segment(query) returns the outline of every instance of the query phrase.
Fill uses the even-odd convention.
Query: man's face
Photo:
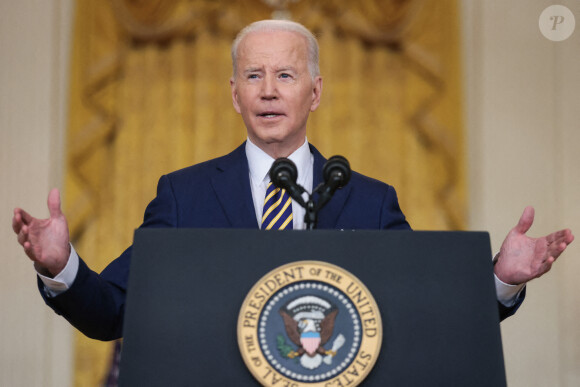
[[[322,83],[321,76],[313,80],[308,70],[306,39],[298,33],[286,31],[252,32],[244,38],[238,48],[236,73],[230,82],[234,107],[244,120],[250,140],[272,157],[286,157],[303,144],[306,136],[306,124],[309,113],[319,106]]]

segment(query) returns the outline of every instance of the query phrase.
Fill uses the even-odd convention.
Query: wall
[[[463,0],[463,11],[465,91],[470,183],[470,228],[488,230],[492,237],[493,250],[498,250],[505,235],[516,224],[526,204],[536,208],[536,221],[528,235],[539,236],[568,226],[580,236],[580,181],[576,165],[580,165],[580,152],[576,149],[580,143],[578,102],[580,98],[580,51],[578,47],[580,40],[580,2],[558,1],[575,13],[577,25],[575,33],[565,42],[553,42],[543,37],[537,24],[542,11],[554,2],[538,0],[511,0],[475,1]],[[579,249],[577,240],[546,276],[529,284],[527,299],[517,315],[501,324],[509,386],[580,386],[580,330],[577,325],[580,318],[580,286],[577,279],[580,274]]]
[[[51,187],[60,186],[63,170],[63,135],[66,123],[67,72],[72,0],[21,0],[0,2],[0,222],[0,244],[2,246],[0,280],[0,386],[69,386],[72,379],[72,330],[64,320],[45,307],[36,287],[36,280],[32,264],[20,248],[11,229],[13,207],[20,206],[39,216],[47,217],[46,196]]]

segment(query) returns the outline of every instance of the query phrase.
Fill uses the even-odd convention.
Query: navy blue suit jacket
[[[165,175],[160,178],[156,197],[147,207],[141,227],[215,228],[258,228],[250,187],[248,165],[244,144],[230,154]],[[122,255],[111,263],[100,275],[90,270],[81,259],[77,276],[69,290],[53,298],[48,297],[41,291],[48,305],[64,317],[87,336],[102,340],[109,340],[121,337],[126,290],[131,254],[131,246]],[[353,172],[349,185],[337,191],[331,201],[319,212],[318,229],[388,229],[411,230],[400,208],[394,188],[384,183]],[[326,160],[312,145],[310,150],[314,156],[314,186],[321,182],[323,165]],[[505,308],[500,304],[500,317],[504,318],[514,313],[516,308]]]

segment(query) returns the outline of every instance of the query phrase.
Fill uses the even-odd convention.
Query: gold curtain
[[[76,2],[76,15],[72,61],[65,207],[76,249],[94,270],[100,271],[132,241],[132,231],[140,224],[145,206],[154,197],[157,180],[161,174],[228,153],[246,138],[242,119],[233,111],[228,83],[231,72],[229,46],[237,31],[250,22],[274,16],[289,16],[307,26],[319,37],[324,84],[321,105],[308,122],[308,138],[325,155],[342,154],[350,160],[353,169],[396,186],[402,207],[414,229],[463,229],[466,203],[462,125],[460,48],[457,0],[300,0],[108,0],[80,0]],[[113,345],[93,341],[76,334],[75,384],[85,386],[103,382]]]

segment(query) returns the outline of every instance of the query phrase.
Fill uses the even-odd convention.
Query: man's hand
[[[517,225],[510,231],[502,244],[497,262],[494,268],[495,273],[498,278],[505,283],[510,284],[522,284],[540,276],[549,271],[554,262],[574,239],[572,232],[568,229],[561,230],[540,238],[531,238],[525,235],[532,225],[534,218],[534,211],[533,207],[526,207]]]
[[[62,271],[66,265],[70,254],[69,233],[67,221],[61,210],[60,195],[58,189],[54,189],[50,191],[47,202],[50,214],[50,218],[46,219],[39,219],[35,218],[20,208],[15,208],[12,223],[13,230],[18,235],[18,241],[23,247],[25,252],[30,259],[35,262],[35,267],[41,274],[53,277]]]

